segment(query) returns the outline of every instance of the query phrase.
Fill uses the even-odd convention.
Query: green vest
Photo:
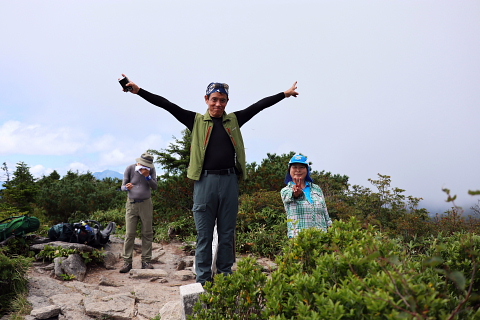
[[[196,115],[192,133],[192,137],[189,166],[187,172],[187,177],[193,180],[200,180],[206,151],[209,141],[211,131],[213,128],[213,122],[208,111],[204,115],[197,113]],[[239,125],[235,114],[233,113],[228,114],[224,113],[223,118],[223,125],[230,137],[234,147],[236,155],[236,167],[241,172],[244,179],[246,179],[246,160],[244,144]]]

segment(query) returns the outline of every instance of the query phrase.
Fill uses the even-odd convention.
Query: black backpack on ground
[[[101,224],[94,220],[85,220],[77,223],[61,223],[51,227],[48,233],[50,240],[55,241],[60,241],[85,244],[94,247],[102,247],[108,243],[110,234],[114,233],[117,225],[113,222],[110,222],[104,230]]]

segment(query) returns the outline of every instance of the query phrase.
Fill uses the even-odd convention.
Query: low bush
[[[37,259],[41,259],[50,261],[58,257],[67,257],[73,254],[79,254],[84,260],[86,264],[98,264],[104,262],[105,252],[102,248],[102,250],[95,249],[90,252],[83,252],[78,249],[73,248],[67,249],[61,247],[46,245],[43,250],[38,253],[36,257]]]
[[[188,319],[207,319],[211,320],[236,319],[263,319],[262,314],[265,302],[265,294],[263,288],[267,280],[267,276],[262,273],[262,268],[257,264],[255,259],[248,257],[238,262],[238,271],[228,276],[221,274],[215,277],[215,284],[207,283],[205,288],[208,293],[201,295],[199,303],[194,307],[194,315]]]
[[[407,250],[400,241],[391,238],[372,227],[362,228],[357,220],[353,219],[348,222],[336,221],[328,232],[312,229],[302,231],[297,238],[291,239],[284,248],[284,254],[276,259],[278,267],[262,286],[263,280],[247,290],[244,282],[262,278],[251,262],[239,265],[238,271],[229,277],[215,277],[213,286],[206,286],[207,293],[201,300],[207,311],[199,311],[199,319],[209,319],[204,312],[210,315],[220,314],[229,308],[235,310],[225,314],[224,319],[254,319],[244,310],[263,310],[255,313],[255,319],[442,319],[480,319],[480,277],[479,272],[480,236],[466,233],[424,240],[424,251]],[[258,294],[262,299],[251,299],[253,293]],[[249,295],[233,294],[245,290]],[[244,280],[243,274],[250,274]]]
[[[86,219],[98,221],[103,227],[104,228],[111,222],[115,222],[117,227],[117,232],[120,228],[124,230],[125,218],[125,214],[126,210],[124,206],[123,208],[115,209],[111,209],[103,211],[96,211],[90,216],[86,218]]]
[[[168,242],[174,239],[182,241],[186,241],[196,236],[196,232],[194,219],[192,215],[188,215],[184,214],[186,215],[181,216],[176,220],[170,222],[162,221],[158,218],[154,220],[154,242]]]
[[[17,255],[12,255],[6,254],[4,248],[0,248],[0,288],[1,286],[0,295],[0,316],[10,312],[12,309],[12,304],[15,298],[20,296],[28,291],[27,284],[28,286],[27,272],[33,259]]]
[[[251,253],[260,256],[273,258],[281,252],[283,246],[287,240],[287,234],[286,215],[279,191],[261,191],[255,193],[242,195],[240,199],[240,205],[237,223],[237,239],[236,243],[237,251],[241,253]]]

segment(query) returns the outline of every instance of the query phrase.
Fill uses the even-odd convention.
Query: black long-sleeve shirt
[[[226,131],[218,128],[223,127],[222,118],[217,118],[211,117],[214,123],[207,148],[203,166],[203,170],[214,170],[225,169],[235,167],[235,150]],[[161,96],[149,92],[141,88],[138,95],[153,104],[164,109],[173,115],[179,122],[183,124],[192,132],[196,113],[196,112],[184,109],[173,103]],[[261,111],[277,103],[285,98],[285,94],[282,92],[275,95],[264,98],[242,110],[234,112],[240,127]]]

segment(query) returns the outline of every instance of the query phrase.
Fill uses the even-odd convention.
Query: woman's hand
[[[296,198],[300,197],[303,193],[303,191],[302,187],[303,183],[302,179],[293,177],[292,179],[295,184],[294,186],[293,184],[293,193],[295,198]]]

